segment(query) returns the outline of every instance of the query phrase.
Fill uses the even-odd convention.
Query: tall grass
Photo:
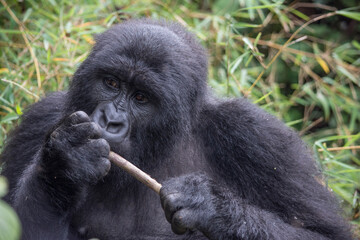
[[[102,0],[96,1],[46,0],[0,1],[0,147],[10,130],[17,124],[19,117],[27,106],[45,96],[46,92],[66,89],[75,70],[86,57],[94,41],[93,35],[103,31],[112,25],[130,18],[149,17],[170,19],[181,23],[196,35],[208,50],[210,67],[209,72],[209,83],[220,96],[247,97],[268,111],[282,119],[287,125],[296,129],[313,150],[314,154],[325,174],[324,182],[340,199],[346,218],[353,223],[355,231],[360,231],[360,102],[360,14],[357,0],[322,0],[322,4],[311,1],[250,0],[210,0],[184,1],[136,0],[116,1]]]

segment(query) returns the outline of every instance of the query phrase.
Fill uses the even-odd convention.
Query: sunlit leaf
[[[341,11],[337,11],[336,13],[343,16],[359,21],[360,21],[360,13],[356,12]]]
[[[327,64],[321,57],[317,56],[316,55],[316,59],[317,61],[324,71],[324,72],[328,74],[330,71],[330,70]]]

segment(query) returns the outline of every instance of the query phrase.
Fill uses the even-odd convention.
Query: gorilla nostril
[[[108,130],[106,131],[114,134],[120,132],[120,131],[124,126],[124,124],[120,122],[110,122],[107,126],[106,130]]]
[[[105,114],[103,114],[99,119],[99,120],[98,124],[103,128],[105,128],[107,124],[107,120]]]

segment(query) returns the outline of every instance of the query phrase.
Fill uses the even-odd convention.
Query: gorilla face
[[[138,24],[134,21],[116,26],[98,36],[92,52],[76,72],[68,95],[75,97],[76,101],[70,97],[67,105],[71,106],[67,111],[71,112],[82,110],[89,114],[94,122],[98,123],[101,128],[102,136],[109,142],[111,149],[136,162],[138,158],[160,155],[162,151],[174,145],[175,136],[186,134],[191,124],[191,115],[195,114],[197,105],[205,90],[207,70],[207,61],[202,48],[191,48],[180,34],[185,34],[182,30],[178,32],[161,25],[167,23],[151,22]],[[155,144],[151,139],[157,139]],[[156,153],[151,149],[157,149]]]
[[[148,92],[137,87],[133,84],[120,80],[118,76],[102,75],[104,76],[102,80],[98,82],[98,89],[101,94],[101,99],[98,100],[98,103],[90,118],[101,127],[102,137],[106,139],[112,146],[113,149],[118,149],[119,153],[126,154],[130,149],[130,136],[135,133],[135,129],[139,129],[157,114],[158,108],[156,107],[157,101],[155,97]]]
[[[92,120],[101,127],[102,137],[106,139],[109,142],[121,146],[125,151],[129,146],[130,135],[133,127],[142,123],[141,120],[151,119],[156,112],[154,101],[150,98],[148,93],[146,93],[119,81],[116,77],[108,77],[103,80],[103,92],[113,96],[106,99],[104,96],[104,101],[101,101],[91,115]]]

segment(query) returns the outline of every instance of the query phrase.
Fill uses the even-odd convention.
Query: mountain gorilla
[[[207,86],[207,58],[204,50],[188,31],[176,24],[163,21],[141,20],[132,20],[113,27],[96,38],[96,43],[91,53],[76,72],[68,92],[53,93],[31,107],[24,116],[22,122],[9,138],[1,158],[5,162],[3,174],[10,180],[10,193],[7,200],[13,205],[20,217],[23,227],[23,239],[175,239],[342,239],[351,239],[348,228],[339,215],[334,199],[324,186],[318,182],[319,176],[310,154],[298,136],[273,117],[244,99],[218,99],[211,94]],[[116,166],[112,166],[108,158],[110,149],[126,158],[162,183],[160,197]]]

